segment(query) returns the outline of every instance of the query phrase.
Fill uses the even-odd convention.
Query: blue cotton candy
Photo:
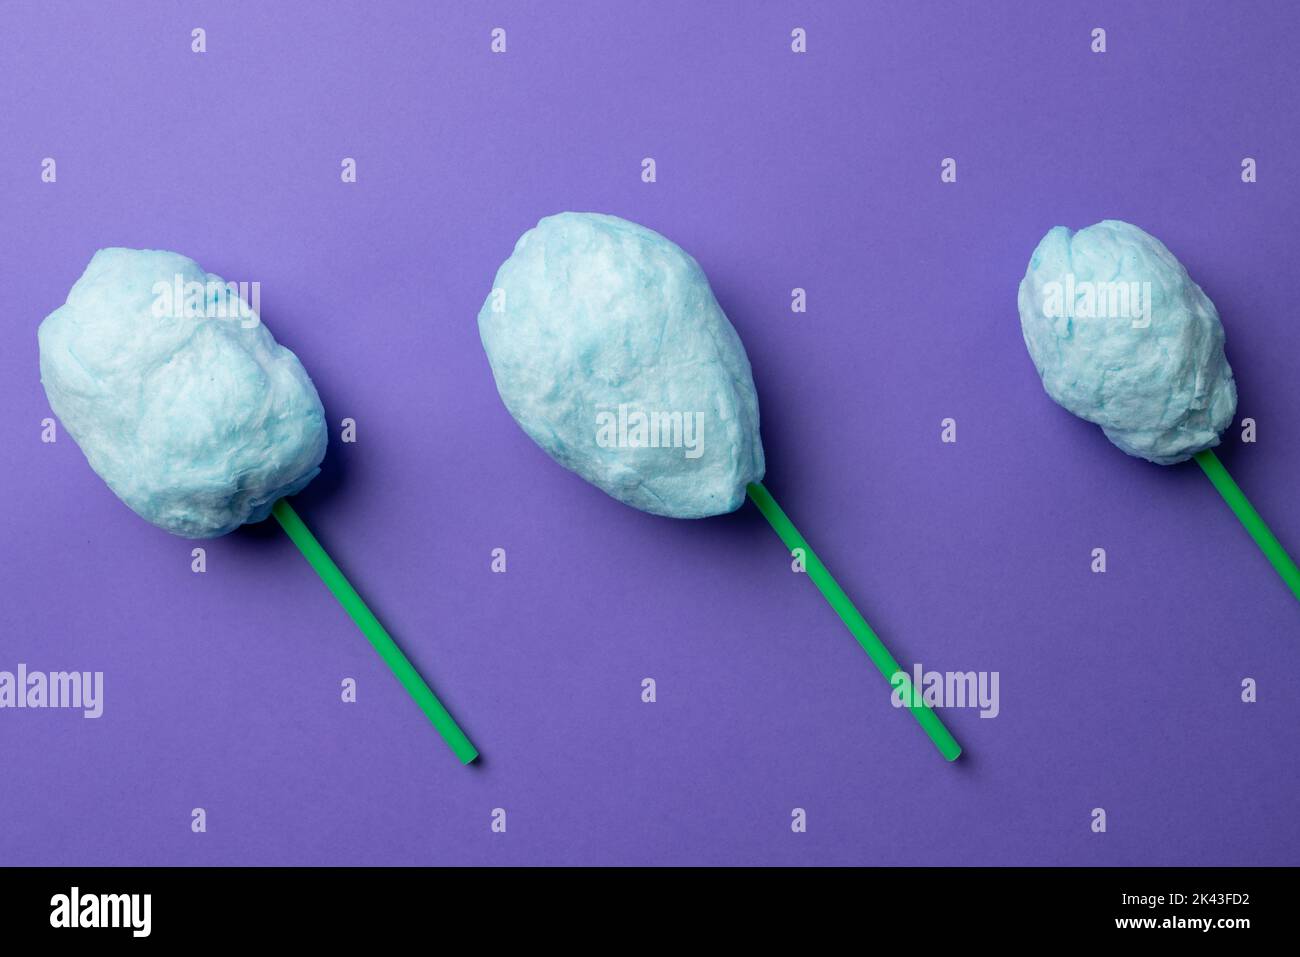
[[[1216,444],[1236,411],[1236,386],[1224,352],[1224,332],[1214,305],[1170,251],[1158,240],[1130,223],[1108,220],[1074,233],[1059,225],[1048,232],[1035,250],[1019,289],[1018,301],[1023,337],[1048,394],[1069,411],[1101,426],[1109,440],[1128,454],[1168,466]]]
[[[178,253],[115,248],[98,251],[66,300],[39,328],[41,378],[52,408],[94,469],[119,498],[143,518],[175,534],[190,538],[214,537],[266,518],[275,500],[301,490],[318,473],[327,442],[322,405],[313,384],[295,354],[278,344],[256,314],[219,278]],[[172,295],[188,282],[205,287],[197,298]]]
[[[732,511],[744,502],[746,485],[764,476],[758,405],[750,365],[739,337],[720,308],[698,263],[678,246],[647,228],[612,216],[588,213],[564,213],[546,218],[522,236],[496,276],[495,285],[478,317],[479,331],[503,402],[527,434],[550,456],[620,501],[652,514],[696,519]]]

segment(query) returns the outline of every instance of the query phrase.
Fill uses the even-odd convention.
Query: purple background
[[[6,299],[0,367],[0,668],[104,670],[105,713],[0,710],[0,862],[17,864],[462,863],[1298,864],[1299,609],[1195,465],[1163,469],[1128,457],[1045,398],[1020,338],[1014,294],[1031,250],[1048,227],[1123,217],[1162,237],[1220,308],[1254,446],[1227,435],[1223,459],[1283,541],[1300,551],[1296,302],[1300,19],[1291,4],[1092,4],[1069,11],[1035,3],[12,3],[0,13],[0,255]],[[771,489],[904,664],[1001,672],[1001,716],[946,712],[968,756],[945,766],[808,581],[791,575],[785,550],[754,509],[694,524],[636,513],[551,463],[514,424],[496,396],[474,319],[516,237],[543,215],[565,209],[611,211],[660,230],[697,256],[748,349],[760,394]],[[334,428],[324,473],[297,506],[484,752],[481,767],[460,768],[285,536],[265,525],[208,544],[208,574],[191,574],[188,543],[143,523],[111,495],[67,436],[43,445],[35,331],[101,245],[176,248],[229,279],[261,281],[264,320],[311,370]],[[358,444],[337,443],[342,417],[359,421]],[[1108,29],[1109,53],[1089,52],[1091,27]],[[1259,703],[1239,702],[1242,677],[1259,680]],[[808,289],[808,314],[789,313],[793,286]],[[508,574],[490,574],[489,551],[508,549]],[[508,54],[488,52],[494,26],[508,29]],[[789,52],[793,26],[808,29],[809,53]],[[959,443],[939,443],[943,417],[958,419]],[[1090,574],[1089,552],[1107,548],[1109,573]],[[358,159],[359,183],[340,183],[342,157]],[[1240,182],[1242,157],[1258,158],[1259,183]],[[208,811],[208,834],[190,833],[190,808]],[[345,676],[359,680],[358,704],[338,701]],[[508,809],[508,833],[490,833],[491,808]],[[193,26],[208,30],[208,53],[189,52]],[[958,159],[958,183],[940,183],[939,162]],[[1109,833],[1090,833],[1094,806],[1107,808]],[[791,808],[807,808],[808,833],[791,833]],[[658,160],[658,183],[640,182],[642,157]],[[658,680],[658,703],[639,701],[644,676]],[[39,181],[44,156],[58,160],[57,184]]]

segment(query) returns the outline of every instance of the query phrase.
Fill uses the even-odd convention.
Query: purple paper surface
[[[1300,551],[1300,338],[1295,317],[1300,167],[1300,15],[1291,3],[1067,4],[1013,3],[86,3],[13,0],[0,8],[0,260],[6,296],[0,364],[0,669],[103,671],[103,717],[52,709],[0,709],[0,864],[1299,864],[1300,608],[1195,465],[1161,468],[1126,456],[1045,396],[1020,338],[1015,288],[1046,229],[1122,217],[1162,238],[1219,307],[1253,445],[1231,427],[1219,454],[1281,540]],[[663,232],[698,258],[747,348],[758,384],[770,489],[905,667],[1000,674],[1000,713],[942,712],[967,755],[945,765],[752,505],[723,518],[685,523],[634,512],[552,463],[515,425],[497,397],[474,319],[515,239],[542,216],[565,209],[613,212]],[[199,544],[151,528],[112,496],[66,433],[45,444],[35,331],[102,245],[177,249],[228,279],[260,281],[263,320],[312,373],[332,426],[324,473],[294,504],[484,753],[479,766],[461,767],[285,536],[272,523]],[[207,573],[190,571],[194,545],[207,547]],[[1258,183],[1242,183],[1242,158],[1258,160]],[[792,288],[807,289],[807,313],[791,313]],[[939,181],[943,158],[957,159],[957,183]],[[357,421],[357,443],[338,441],[343,418]],[[791,52],[793,28],[807,29],[807,54]],[[1107,30],[1107,52],[1091,53],[1093,27]],[[356,158],[357,183],[340,181],[343,158]],[[492,549],[505,548],[508,572],[491,572]],[[957,420],[958,442],[939,441],[946,417]],[[357,703],[341,702],[342,679],[357,681]],[[1106,574],[1089,571],[1096,547],[1107,550]],[[193,28],[206,29],[207,52],[191,52]],[[1258,702],[1242,702],[1243,679],[1258,682]]]

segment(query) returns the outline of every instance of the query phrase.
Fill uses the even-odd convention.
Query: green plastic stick
[[[1228,505],[1295,597],[1300,601],[1300,570],[1254,508],[1213,451],[1208,449],[1194,455],[1195,459]]]
[[[458,758],[466,765],[472,762],[480,755],[470,741],[327,553],[286,500],[282,499],[273,506],[272,513],[297,547],[431,722]]]
[[[955,761],[963,751],[936,713],[915,694],[910,679],[768,491],[760,482],[747,485],[748,495],[771,525],[789,550],[803,549],[806,573],[864,650],[887,681],[905,689],[903,700],[909,702],[909,710],[946,760]]]

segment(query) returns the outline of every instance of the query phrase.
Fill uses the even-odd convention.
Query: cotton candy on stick
[[[744,346],[715,299],[700,265],[679,247],[654,231],[617,217],[587,213],[564,213],[546,218],[522,236],[501,268],[477,322],[500,396],[523,430],[551,457],[618,500],[648,513],[677,518],[703,518],[737,510],[748,494],[790,549],[803,549],[806,572],[888,681],[911,692],[905,673],[761,483],[765,469],[756,392]],[[962,749],[917,692],[901,696],[944,757],[954,761]]]
[[[467,764],[478,752],[286,500],[317,476],[327,443],[323,409],[314,386],[297,357],[278,343],[238,292],[185,256],[170,252],[112,248],[98,251],[62,306],[45,319],[39,330],[41,376],[50,404],[91,465],[123,502],[151,523],[185,538],[212,538],[273,514],[455,753]]]
[[[1174,256],[1159,240],[1132,224],[1110,219],[1074,233],[1062,226],[1051,229],[1036,247],[1019,288],[1018,302],[1023,338],[1048,394],[1067,410],[1100,426],[1110,441],[1126,453],[1165,466],[1195,458],[1296,598],[1300,601],[1300,571],[1228,474],[1213,450],[1234,416],[1237,400],[1234,378],[1224,353],[1224,330],[1214,305]]]

